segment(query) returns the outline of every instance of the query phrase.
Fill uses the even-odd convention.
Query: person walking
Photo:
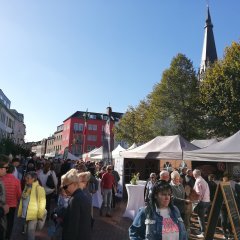
[[[129,229],[129,236],[130,240],[155,240],[159,239],[166,240],[186,240],[188,239],[185,227],[179,211],[177,207],[173,205],[171,201],[172,189],[169,183],[165,181],[159,181],[153,188],[150,202],[147,206],[140,209],[135,218],[132,224]]]
[[[112,187],[112,208],[115,208],[116,204],[116,196],[115,194],[117,193],[117,189],[118,183],[120,179],[119,173],[115,170],[114,171],[114,166],[112,166],[112,175],[114,176],[115,186]]]
[[[101,184],[101,191],[103,198],[102,207],[101,205],[100,212],[100,216],[104,215],[103,214],[103,211],[106,207],[106,217],[111,217],[111,209],[112,191],[112,187],[116,188],[116,186],[115,182],[114,177],[112,174],[112,166],[110,165],[108,165],[106,169],[107,171],[107,172],[103,174]]]
[[[145,204],[146,206],[149,201],[150,201],[152,193],[152,190],[157,181],[157,178],[156,173],[152,173],[151,172],[150,177],[146,184],[144,191],[144,196]]]
[[[23,190],[19,205],[18,212],[18,218],[22,218],[24,226],[24,230],[26,230],[27,240],[35,240],[35,234],[37,226],[37,223],[39,219],[44,220],[46,217],[46,197],[44,188],[40,186],[37,177],[37,173],[33,171],[31,171],[25,174],[25,182],[26,182],[24,190]]]
[[[50,162],[46,162],[43,168],[39,172],[38,178],[40,181],[40,182],[44,188],[46,195],[46,206],[47,214],[47,218],[48,220],[51,214],[51,200],[53,197],[54,193],[57,193],[57,185],[58,181],[56,175],[54,171],[49,168],[51,168],[51,164]]]
[[[185,198],[185,190],[182,183],[180,181],[180,175],[177,171],[173,171],[171,174],[171,180],[170,184],[172,188],[173,195],[172,196],[173,204],[179,209],[182,219],[185,220],[185,204],[189,204],[191,203],[190,200],[186,199]]]
[[[9,160],[8,156],[0,154],[0,179],[2,182],[4,186],[6,193],[6,205],[8,205],[9,209],[9,211],[6,216],[7,220],[7,222],[6,239],[10,239],[11,237],[12,230],[14,221],[15,211],[19,200],[21,196],[21,187],[20,182],[13,174],[7,173],[7,172],[9,165]]]
[[[69,202],[63,221],[63,225],[62,240],[91,240],[91,203],[89,199],[83,191],[79,187],[80,180],[78,171],[76,169],[72,169],[61,177],[61,186],[67,195],[71,196]]]
[[[6,215],[8,213],[9,209],[8,205],[6,205],[6,201],[5,188],[1,180],[0,181],[0,239],[5,239],[6,229],[7,228]]]
[[[201,172],[199,169],[195,169],[193,172],[193,176],[196,180],[194,187],[195,188],[193,188],[198,195],[198,201],[196,205],[195,204],[194,212],[197,213],[200,227],[200,234],[197,235],[198,238],[204,238],[205,226],[205,215],[210,205],[210,192],[208,184],[201,176]]]

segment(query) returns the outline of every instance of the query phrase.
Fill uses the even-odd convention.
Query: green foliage
[[[233,42],[231,46],[225,49],[225,54],[223,59],[215,63],[212,67],[207,70],[205,77],[201,85],[200,89],[201,95],[201,99],[205,116],[205,119],[208,130],[209,135],[220,136],[224,137],[229,136],[233,134],[239,130],[240,114],[240,43]]]
[[[182,54],[178,54],[172,61],[169,69],[164,71],[161,82],[155,86],[153,92],[148,96],[151,102],[151,108],[153,120],[153,128],[158,135],[168,135],[179,134],[188,139],[190,139],[199,135],[200,117],[198,80],[197,79],[196,74],[191,61]]]
[[[121,120],[119,124],[115,129],[115,134],[117,139],[122,139],[130,143],[143,143],[150,140],[156,136],[161,135],[167,135],[178,134],[182,135],[188,139],[199,136],[199,129],[200,117],[198,81],[191,61],[181,54],[179,54],[172,60],[170,68],[164,71],[161,82],[155,85],[152,92],[148,95],[146,100],[140,102],[138,106],[134,108],[131,105]]]
[[[20,155],[24,156],[26,157],[30,155],[30,150],[24,148],[20,145],[14,143],[11,138],[5,138],[7,139],[2,139],[0,142],[0,154],[4,154],[7,155],[12,154],[13,156]]]
[[[141,101],[139,105],[136,107],[130,106],[118,125],[114,127],[114,133],[116,137],[117,140],[124,140],[128,142],[129,144],[138,143],[143,143],[151,139],[153,135],[149,127],[150,126],[148,112],[149,107],[149,103],[146,101]]]

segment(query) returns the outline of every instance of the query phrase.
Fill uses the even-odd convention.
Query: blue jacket
[[[129,229],[129,234],[130,240],[161,240],[162,238],[162,223],[163,217],[158,214],[155,209],[153,210],[152,211],[152,217],[148,217],[150,216],[147,212],[145,207],[139,209],[139,211],[136,216],[132,224]],[[186,230],[182,219],[179,211],[176,206],[169,206],[170,210],[170,216],[173,220],[178,226],[179,230],[179,240],[186,240],[188,239]]]

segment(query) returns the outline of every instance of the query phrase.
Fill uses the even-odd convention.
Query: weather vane
[[[206,0],[206,3],[208,7],[209,5],[209,0]]]

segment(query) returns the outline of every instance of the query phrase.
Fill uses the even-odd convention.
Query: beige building
[[[62,148],[62,137],[63,127],[64,125],[62,124],[57,127],[57,131],[54,134],[54,140],[55,138],[54,145],[54,149],[56,154],[62,153],[63,149]]]

